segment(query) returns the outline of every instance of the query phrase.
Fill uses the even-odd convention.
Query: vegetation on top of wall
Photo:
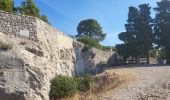
[[[100,49],[103,47],[99,44],[98,40],[88,37],[84,36],[84,37],[77,38],[77,42],[78,41],[87,45],[90,47],[94,47]]]
[[[6,11],[9,12],[15,12],[20,14],[32,16],[40,18],[40,19],[49,24],[50,24],[48,20],[48,17],[45,15],[44,14],[40,15],[40,9],[35,5],[34,0],[24,0],[21,2],[21,6],[17,7],[14,6],[14,1],[12,0],[0,0],[0,10]]]
[[[40,15],[40,11],[39,7],[36,6],[34,2],[34,0],[26,0],[22,1],[21,7],[18,7],[19,10],[18,10],[21,14],[28,15],[40,18],[40,19],[49,24],[50,24],[48,20],[48,17],[45,15],[44,14]]]
[[[15,9],[13,0],[0,0],[0,10],[6,11],[9,12],[16,12],[16,7]]]

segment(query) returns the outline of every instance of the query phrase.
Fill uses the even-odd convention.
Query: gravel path
[[[113,71],[117,73],[121,76],[121,80],[124,80],[124,82],[118,87],[113,90],[112,90],[105,94],[105,96],[100,97],[99,100],[170,100],[170,66],[153,66],[149,67],[140,67],[126,68],[114,69],[110,70]]]

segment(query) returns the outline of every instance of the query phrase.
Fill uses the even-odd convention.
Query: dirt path
[[[154,66],[150,67],[140,67],[126,68],[114,69],[110,70],[113,71],[117,73],[121,76],[121,80],[125,81],[124,82],[123,84],[113,90],[110,91],[106,93],[104,97],[99,97],[99,100],[170,100],[170,66]]]

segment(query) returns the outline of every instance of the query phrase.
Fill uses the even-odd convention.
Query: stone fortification
[[[6,50],[0,48],[0,99],[5,100],[49,100],[50,82],[56,75],[62,75],[71,76],[84,74],[83,73],[88,70],[93,70],[95,66],[99,66],[101,64],[107,65],[108,61],[114,53],[99,51],[101,50],[95,50],[87,51],[86,53],[82,52],[83,47],[84,45],[75,41],[70,37],[61,32],[62,31],[57,30],[41,20],[37,18],[28,16],[18,15],[10,13],[0,11],[0,47],[5,46],[12,45],[12,49]],[[115,62],[112,60],[108,62]]]

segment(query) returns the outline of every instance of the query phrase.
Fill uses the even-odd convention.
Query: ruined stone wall
[[[102,65],[107,65],[108,61],[115,52],[106,52],[96,49],[89,50],[88,52],[82,52],[84,45],[74,40],[60,31],[56,29],[39,19],[34,17],[18,15],[13,14],[4,12],[0,12],[0,43],[4,41],[4,43],[13,45],[11,50],[5,51],[0,48],[0,98],[3,100],[9,100],[13,99],[18,100],[49,100],[50,82],[56,75],[61,75],[72,76],[76,74],[80,75],[88,70],[93,70],[97,71],[95,67]],[[108,62],[113,62],[112,60]]]
[[[32,39],[34,39],[35,41],[37,31],[36,18],[31,16],[17,15],[17,14],[1,11],[0,12],[0,32],[1,32],[7,35],[13,36],[17,36],[26,37]]]

